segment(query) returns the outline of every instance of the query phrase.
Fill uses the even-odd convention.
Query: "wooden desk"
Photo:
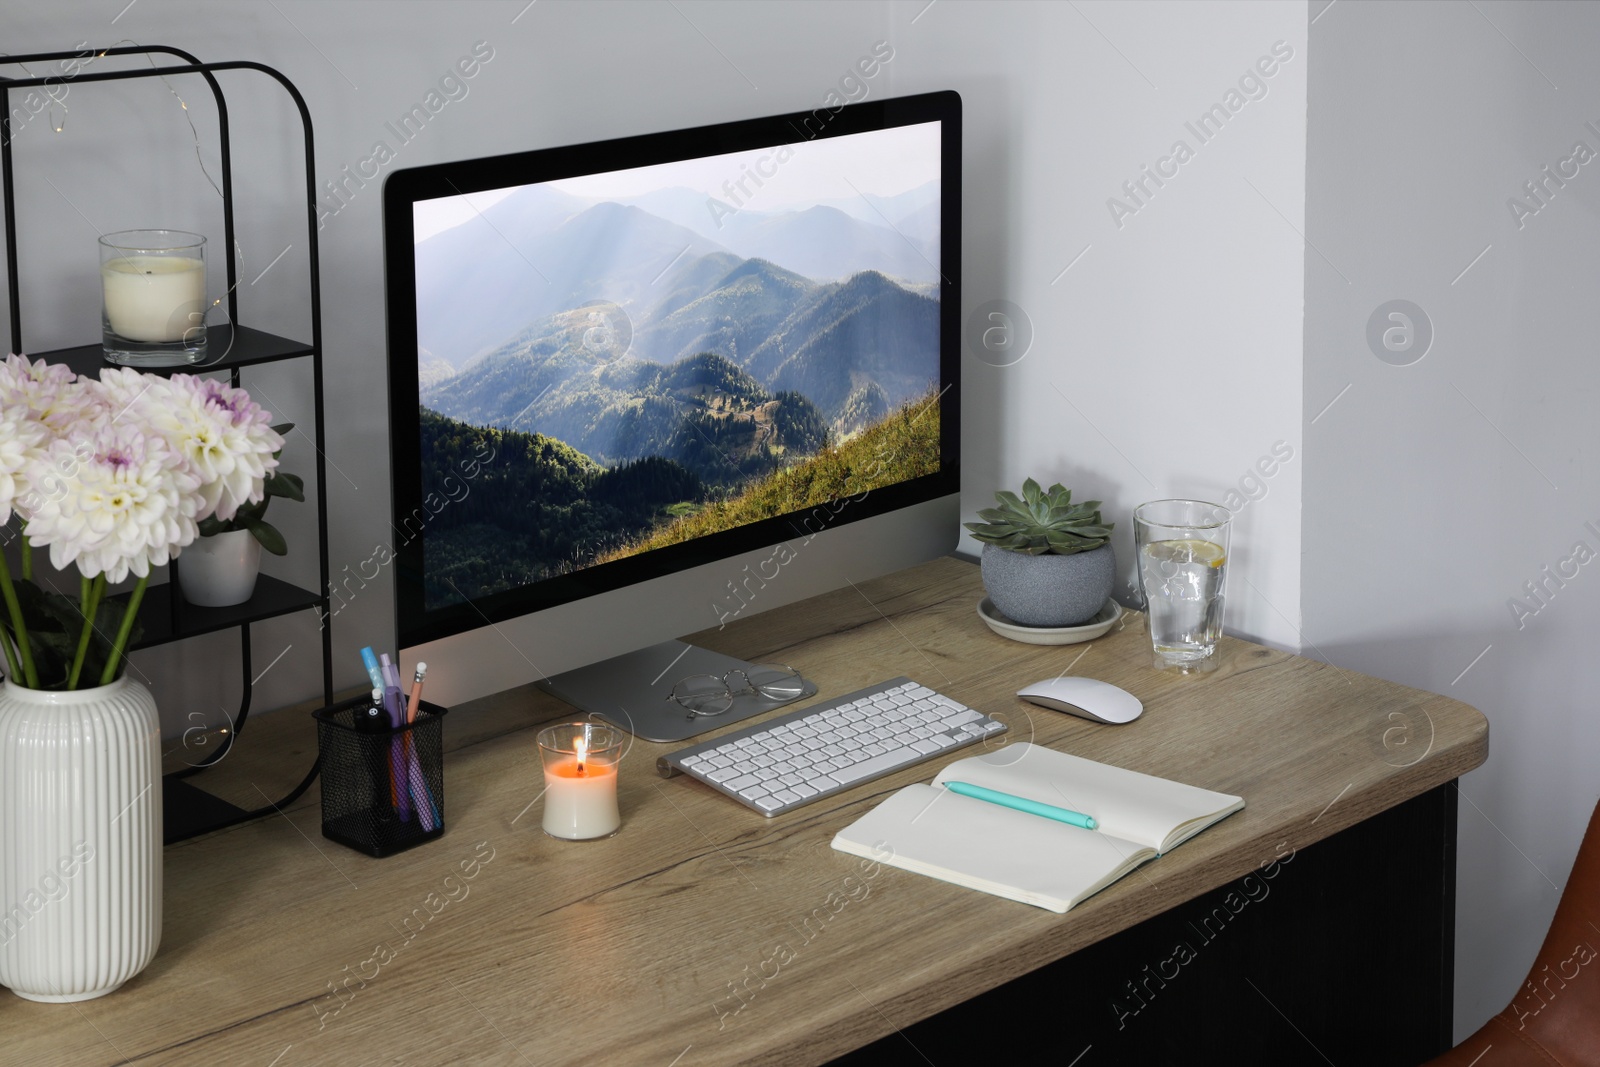
[[[1140,622],[1088,645],[1051,649],[1007,642],[984,629],[973,608],[981,593],[976,566],[948,558],[695,636],[695,642],[748,658],[787,661],[818,683],[825,698],[904,673],[1011,723],[1010,736],[1246,797],[1246,809],[1061,916],[832,852],[832,835],[892,790],[934,774],[940,759],[769,821],[686,778],[659,779],[653,760],[670,747],[637,742],[622,762],[623,831],[601,843],[558,843],[540,833],[535,725],[573,713],[532,686],[454,709],[447,720],[447,833],[439,842],[376,861],[321,838],[315,790],[285,814],[167,848],[165,938],[154,964],[116,994],[72,1008],[0,998],[0,1043],[6,1063],[228,1065],[385,1064],[815,1064],[888,1036],[872,1055],[953,1063],[947,1015],[911,1025],[1000,986],[1003,1006],[1046,994],[1053,1012],[987,1011],[979,1028],[956,1027],[994,1052],[1014,1033],[1044,1033],[1065,1063],[1166,1062],[1131,1049],[1186,1048],[1188,1062],[1250,1046],[1252,1020],[1267,1020],[1264,1043],[1302,1039],[1334,1057],[1377,1016],[1405,1020],[1426,1039],[1448,1025],[1455,778],[1485,760],[1488,725],[1477,711],[1456,701],[1230,639],[1219,672],[1192,679],[1152,671]],[[266,716],[208,778],[231,776],[241,799],[273,792],[316,742],[303,716]],[[1130,726],[1102,727],[1017,702],[1015,688],[1068,669],[1122,685],[1145,701],[1145,716]],[[1193,928],[1194,959],[1172,962],[1175,918]],[[1037,984],[1077,960],[1093,965],[1068,988]],[[1383,832],[1370,842],[1340,832],[1371,826]],[[1319,1062],[1307,1043],[1288,1062]]]

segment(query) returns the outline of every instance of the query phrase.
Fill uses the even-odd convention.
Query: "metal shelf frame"
[[[185,603],[177,586],[176,560],[166,585],[150,587],[143,609],[147,633],[134,648],[148,648],[219,630],[239,629],[243,696],[226,738],[206,760],[165,776],[165,841],[170,843],[276,812],[299,798],[318,776],[320,761],[315,761],[300,783],[282,799],[253,810],[237,807],[183,781],[226,757],[247,722],[253,686],[250,627],[253,622],[315,608],[321,621],[323,703],[333,704],[331,612],[319,251],[313,124],[303,95],[280,71],[254,61],[203,62],[187,51],[164,45],[128,45],[91,50],[94,59],[112,56],[174,57],[179,63],[120,70],[77,73],[70,78],[72,85],[156,78],[199,76],[208,84],[217,107],[227,291],[227,324],[208,327],[208,351],[226,350],[227,355],[209,363],[148,370],[154,373],[203,373],[226,370],[234,387],[241,385],[241,367],[308,358],[312,376],[320,591],[308,591],[263,575],[251,600],[232,608],[203,608]],[[227,102],[217,72],[252,71],[274,80],[292,99],[302,123],[307,228],[310,340],[308,344],[239,325],[231,143]],[[0,205],[3,209],[11,351],[24,352],[15,195],[11,93],[69,80],[55,74],[14,78],[0,76]],[[98,343],[34,355],[68,365],[79,374],[94,374],[105,365]],[[83,50],[0,56],[0,67],[49,63],[86,56]]]

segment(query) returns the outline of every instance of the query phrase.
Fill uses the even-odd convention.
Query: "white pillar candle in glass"
[[[612,836],[621,825],[617,800],[618,764],[623,749],[624,735],[614,728],[596,723],[565,723],[540,730],[538,740],[545,782],[543,829],[550,836],[567,840],[585,840]]]
[[[103,336],[106,358],[111,362],[137,366],[168,366],[194,362],[204,356],[206,299],[205,237],[172,230],[131,230],[100,237],[103,302]]]

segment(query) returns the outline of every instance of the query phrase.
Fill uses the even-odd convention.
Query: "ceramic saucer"
[[[977,606],[978,614],[991,630],[1003,637],[1025,643],[1044,645],[1064,645],[1088,641],[1106,634],[1120,617],[1123,611],[1117,602],[1111,598],[1087,623],[1066,627],[1043,627],[1027,626],[1013,621],[998,611],[986,596]]]

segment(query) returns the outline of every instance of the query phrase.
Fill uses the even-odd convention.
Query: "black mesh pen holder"
[[[443,747],[443,717],[448,709],[421,701],[415,721],[393,728],[384,720],[381,726],[368,725],[364,713],[371,703],[370,697],[361,697],[315,711],[321,767],[322,832],[325,837],[368,855],[381,858],[437,838],[444,832]]]

